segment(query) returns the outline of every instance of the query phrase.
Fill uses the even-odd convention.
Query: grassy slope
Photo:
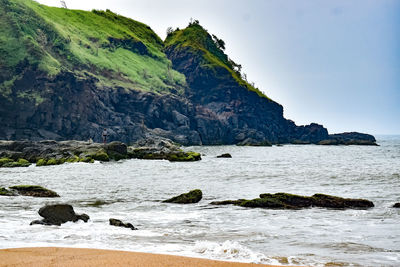
[[[17,65],[25,60],[51,75],[55,75],[63,70],[73,71],[79,75],[82,71],[90,72],[99,78],[100,83],[107,85],[117,85],[137,89],[156,92],[170,92],[185,85],[185,76],[171,69],[171,63],[162,51],[163,44],[159,37],[146,25],[115,14],[109,11],[97,11],[91,12],[50,7],[39,4],[31,0],[0,0],[0,67],[2,72],[8,72],[12,74]],[[3,83],[0,79],[0,89],[4,94],[12,83],[17,78],[14,74],[7,77]],[[145,51],[141,53],[137,48]]]
[[[227,55],[219,48],[217,46],[208,32],[200,25],[195,23],[190,25],[186,28],[182,30],[177,30],[167,36],[165,43],[166,46],[187,47],[191,47],[195,51],[202,51],[204,60],[202,66],[206,68],[223,68],[229,71],[232,76],[238,83],[240,85],[248,89],[247,90],[255,92],[261,97],[270,99],[262,93],[259,89],[254,87],[244,80],[241,77],[240,73],[236,72],[233,67]]]

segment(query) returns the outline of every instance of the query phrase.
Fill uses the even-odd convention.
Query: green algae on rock
[[[37,185],[18,185],[9,187],[12,191],[13,190],[17,191],[19,195],[37,197],[47,197],[51,198],[56,197],[60,197],[57,193],[53,191]]]
[[[188,204],[195,203],[199,202],[202,198],[202,192],[200,189],[196,189],[186,193],[185,193],[163,201],[165,203],[169,203]]]
[[[243,207],[258,208],[281,209],[297,209],[314,207],[318,207],[338,209],[346,209],[350,208],[357,209],[364,209],[374,207],[373,202],[365,199],[358,199],[342,198],[340,197],[322,194],[316,194],[310,197],[297,195],[286,193],[280,193],[272,194],[266,193],[268,194],[260,194],[261,197],[250,200],[243,199],[235,200],[216,201],[209,203],[213,205],[226,205],[231,204]]]

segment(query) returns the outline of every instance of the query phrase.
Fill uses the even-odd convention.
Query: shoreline
[[[224,267],[231,267],[235,266],[242,267],[254,267],[258,266],[277,267],[276,265],[270,265],[213,260],[209,259],[187,257],[182,256],[136,252],[113,250],[81,248],[53,247],[26,247],[20,248],[0,249],[0,266],[38,266],[42,267],[51,266],[66,266],[70,267],[93,266],[166,266],[174,267],[187,266],[201,267],[205,266]]]

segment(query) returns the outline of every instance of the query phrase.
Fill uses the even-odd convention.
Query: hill
[[[224,42],[214,35],[210,35],[197,21],[191,22],[186,29],[171,31],[163,42],[147,25],[111,12],[98,10],[86,11],[49,7],[30,0],[0,0],[0,139],[29,139],[33,140],[50,139],[61,140],[70,139],[85,140],[91,138],[99,142],[102,129],[109,128],[110,140],[118,140],[130,143],[149,135],[166,137],[183,144],[254,144],[263,145],[271,143],[317,143],[332,139],[321,125],[298,126],[283,117],[283,107],[269,98],[251,84],[241,72],[241,66],[229,58],[224,51]],[[370,136],[351,137],[372,140]]]

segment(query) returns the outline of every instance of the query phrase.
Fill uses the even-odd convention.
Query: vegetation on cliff
[[[174,31],[170,30],[165,41],[165,45],[167,48],[172,46],[175,48],[190,48],[193,53],[202,53],[202,59],[201,66],[215,71],[214,73],[218,75],[218,69],[222,68],[228,71],[229,73],[239,85],[249,90],[257,93],[260,97],[267,98],[255,85],[248,83],[246,75],[241,72],[241,65],[236,63],[225,54],[225,42],[214,35],[210,35],[206,29],[201,26],[197,20],[190,23],[188,27],[184,29],[177,29]]]
[[[2,94],[11,93],[9,89],[19,77],[21,69],[28,65],[53,76],[63,71],[72,71],[78,76],[84,76],[86,72],[96,77],[100,85],[117,86],[122,86],[126,88],[163,93],[171,92],[181,94],[185,85],[185,76],[171,68],[171,63],[163,52],[163,42],[147,25],[118,15],[110,11],[92,11],[72,10],[45,6],[31,0],[0,0],[0,68],[1,74],[0,85]],[[29,95],[37,99],[37,103],[42,103],[44,95],[39,92],[20,92],[21,97]]]

